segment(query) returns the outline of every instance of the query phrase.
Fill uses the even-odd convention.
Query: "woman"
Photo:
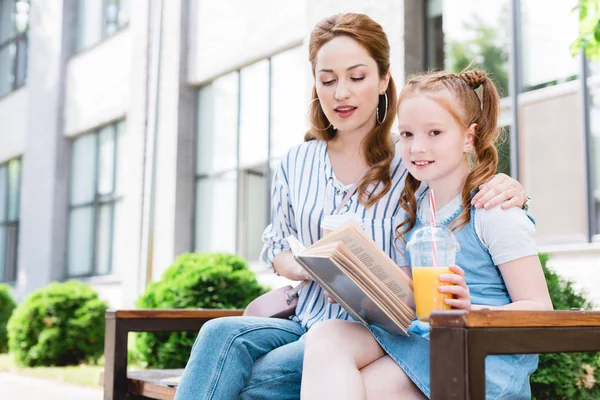
[[[390,73],[390,49],[388,40],[381,26],[365,15],[348,13],[332,16],[320,22],[312,31],[309,44],[309,58],[315,80],[309,112],[311,127],[304,143],[293,148],[283,158],[274,176],[272,196],[272,222],[263,235],[265,243],[260,259],[278,274],[292,280],[308,280],[306,272],[294,261],[285,237],[292,234],[307,246],[321,238],[320,223],[323,217],[334,213],[355,182],[359,182],[358,188],[340,212],[359,214],[365,230],[390,258],[395,259],[394,236],[394,221],[404,216],[398,199],[403,188],[406,169],[393,142],[391,133],[397,101],[395,85]],[[316,322],[328,319],[352,319],[337,303],[330,302],[320,286],[312,282],[301,290],[295,316],[288,320],[245,317],[223,318],[208,322],[200,331],[177,392],[176,399],[220,399],[299,398],[304,340],[304,335]],[[526,197],[519,183],[505,176],[497,176],[481,191],[475,202],[491,206],[510,198],[502,207],[521,205]]]

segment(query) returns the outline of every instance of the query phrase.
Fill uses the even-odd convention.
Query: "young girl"
[[[552,306],[533,238],[534,226],[523,210],[516,208],[505,210],[498,207],[488,210],[476,209],[470,205],[479,185],[495,173],[498,158],[494,143],[498,134],[499,98],[496,88],[485,73],[476,70],[457,74],[439,71],[410,78],[400,95],[398,111],[401,155],[409,171],[399,202],[407,214],[407,219],[398,226],[398,245],[404,246],[415,229],[429,223],[429,203],[427,197],[414,195],[424,181],[436,194],[436,222],[452,228],[461,246],[456,262],[465,269],[451,266],[453,274],[441,275],[440,280],[452,285],[439,287],[441,292],[454,294],[454,298],[444,301],[456,309],[477,309],[550,310]],[[415,320],[409,329],[409,337],[391,334],[376,326],[366,327],[357,323],[345,321],[322,321],[307,334],[302,385],[302,399],[332,398],[359,399],[372,398],[428,398],[430,391],[429,360],[429,324]],[[488,357],[486,364],[486,398],[491,399],[530,399],[529,375],[537,368],[537,355],[507,355]],[[409,266],[408,253],[398,259],[399,266]],[[377,380],[372,379],[370,370],[379,370]]]

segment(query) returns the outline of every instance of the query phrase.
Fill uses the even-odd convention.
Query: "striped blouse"
[[[274,175],[272,190],[272,208],[271,223],[266,229],[263,235],[264,246],[260,257],[261,263],[273,269],[273,259],[279,252],[289,250],[285,236],[295,235],[307,247],[321,238],[321,231],[320,227],[323,217],[334,213],[336,208],[352,185],[345,185],[337,180],[331,165],[325,141],[313,140],[294,147],[283,157],[279,166]],[[396,153],[391,165],[392,188],[381,200],[369,209],[358,203],[358,194],[355,193],[341,211],[355,213],[362,216],[365,230],[390,258],[397,260],[397,251],[394,246],[395,226],[404,219],[404,212],[399,204],[399,198],[407,171],[401,161],[399,149],[396,144]],[[296,314],[292,319],[299,321],[303,328],[308,329],[316,322],[327,319],[353,319],[339,304],[330,304],[317,282],[312,282],[300,291]],[[372,185],[372,191],[376,190],[378,185]]]

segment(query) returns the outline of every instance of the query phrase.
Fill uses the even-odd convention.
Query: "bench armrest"
[[[506,354],[526,354],[572,352],[600,352],[600,311],[530,311],[480,310],[472,311],[452,310],[441,312],[433,312],[431,316],[430,353],[431,399],[451,399],[472,400],[485,398],[485,359],[487,355]]]
[[[131,310],[108,310],[105,315],[106,326],[105,331],[105,344],[104,353],[105,357],[104,380],[104,400],[118,400],[125,399],[127,395],[127,360],[128,332],[177,332],[188,331],[195,332],[199,330],[203,324],[212,319],[222,317],[241,316],[244,310],[238,309],[229,310],[201,309],[133,309]]]
[[[600,311],[565,311],[561,310],[553,311],[523,311],[501,310],[477,310],[473,311],[455,310],[450,311],[436,312],[432,312],[431,317],[431,327],[442,327],[491,328],[548,327],[600,327]]]

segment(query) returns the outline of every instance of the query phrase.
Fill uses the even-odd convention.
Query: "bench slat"
[[[106,313],[106,318],[127,319],[202,319],[206,318],[210,319],[214,318],[236,316],[241,316],[244,310],[238,309],[138,309],[133,309],[129,310],[108,310]]]
[[[600,311],[521,311],[499,310],[474,310],[470,311],[458,310],[453,310],[449,311],[433,312],[431,316],[431,325],[436,326],[478,328],[494,327],[499,328],[536,327],[600,327]]]

